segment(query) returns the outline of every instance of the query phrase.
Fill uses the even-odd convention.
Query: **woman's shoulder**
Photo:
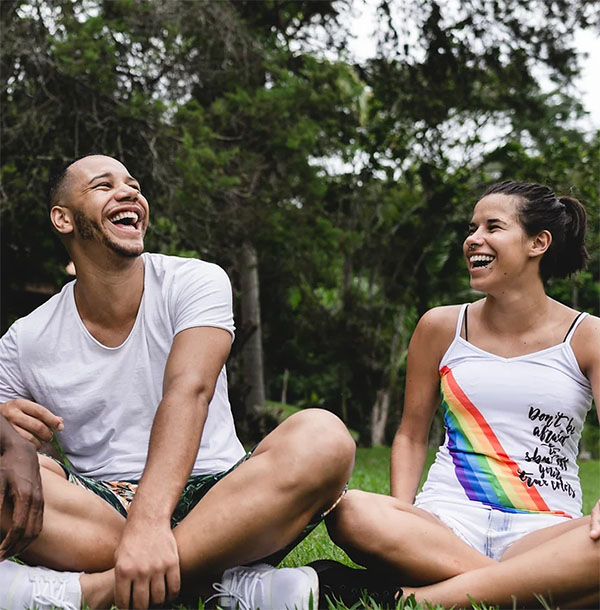
[[[413,334],[409,348],[409,361],[416,362],[420,370],[427,371],[437,379],[437,373],[443,356],[455,338],[457,325],[462,305],[450,305],[432,308],[421,317]]]
[[[433,308],[427,311],[420,319],[414,333],[413,338],[426,344],[430,347],[441,346],[444,352],[455,336],[462,305],[447,305]]]
[[[590,314],[584,317],[579,324],[572,336],[571,341],[571,345],[581,369],[587,377],[590,369],[600,367],[600,318]]]
[[[421,328],[425,332],[455,331],[459,316],[463,305],[446,305],[432,308],[425,313],[420,319],[417,326]]]

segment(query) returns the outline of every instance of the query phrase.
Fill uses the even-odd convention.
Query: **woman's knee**
[[[340,546],[346,546],[355,542],[359,538],[368,537],[369,524],[380,510],[380,497],[376,494],[354,489],[348,491],[335,509],[327,518],[327,528],[333,541]]]

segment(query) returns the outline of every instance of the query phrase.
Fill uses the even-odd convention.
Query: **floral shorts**
[[[137,489],[139,481],[110,481],[98,480],[75,473],[62,463],[58,462],[64,471],[69,482],[88,490],[94,493],[107,502],[126,518]],[[218,473],[191,476],[184,487],[177,504],[171,517],[171,528],[176,527],[191,511],[214,485],[250,458],[254,451],[255,447],[250,450],[235,464],[229,470]],[[317,526],[338,504],[347,491],[347,485],[333,504],[326,510],[314,516],[301,533],[292,543],[262,561],[275,565],[281,561],[286,555],[310,533],[314,530]]]

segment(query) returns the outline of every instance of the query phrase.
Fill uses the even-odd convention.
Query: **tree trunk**
[[[287,394],[289,375],[289,369],[286,368],[284,371],[282,383],[281,402],[283,404],[287,404]]]
[[[265,400],[261,322],[259,284],[257,253],[253,245],[246,241],[242,246],[240,271],[241,281],[241,302],[242,322],[248,336],[241,350],[244,383],[247,389],[245,403],[247,411],[261,413],[264,409]]]
[[[376,399],[371,412],[371,446],[381,445],[385,443],[385,431],[389,413],[390,397],[390,389],[388,388],[377,390]]]

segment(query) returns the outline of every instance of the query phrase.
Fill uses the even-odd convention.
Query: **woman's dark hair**
[[[585,245],[585,235],[587,227],[587,215],[584,207],[577,199],[566,196],[557,197],[551,189],[540,184],[512,181],[506,181],[492,185],[482,196],[500,194],[515,196],[519,199],[518,218],[528,236],[534,236],[546,229],[552,236],[552,243],[542,257],[540,264],[540,274],[544,282],[553,277],[562,278],[584,268],[589,258]]]

